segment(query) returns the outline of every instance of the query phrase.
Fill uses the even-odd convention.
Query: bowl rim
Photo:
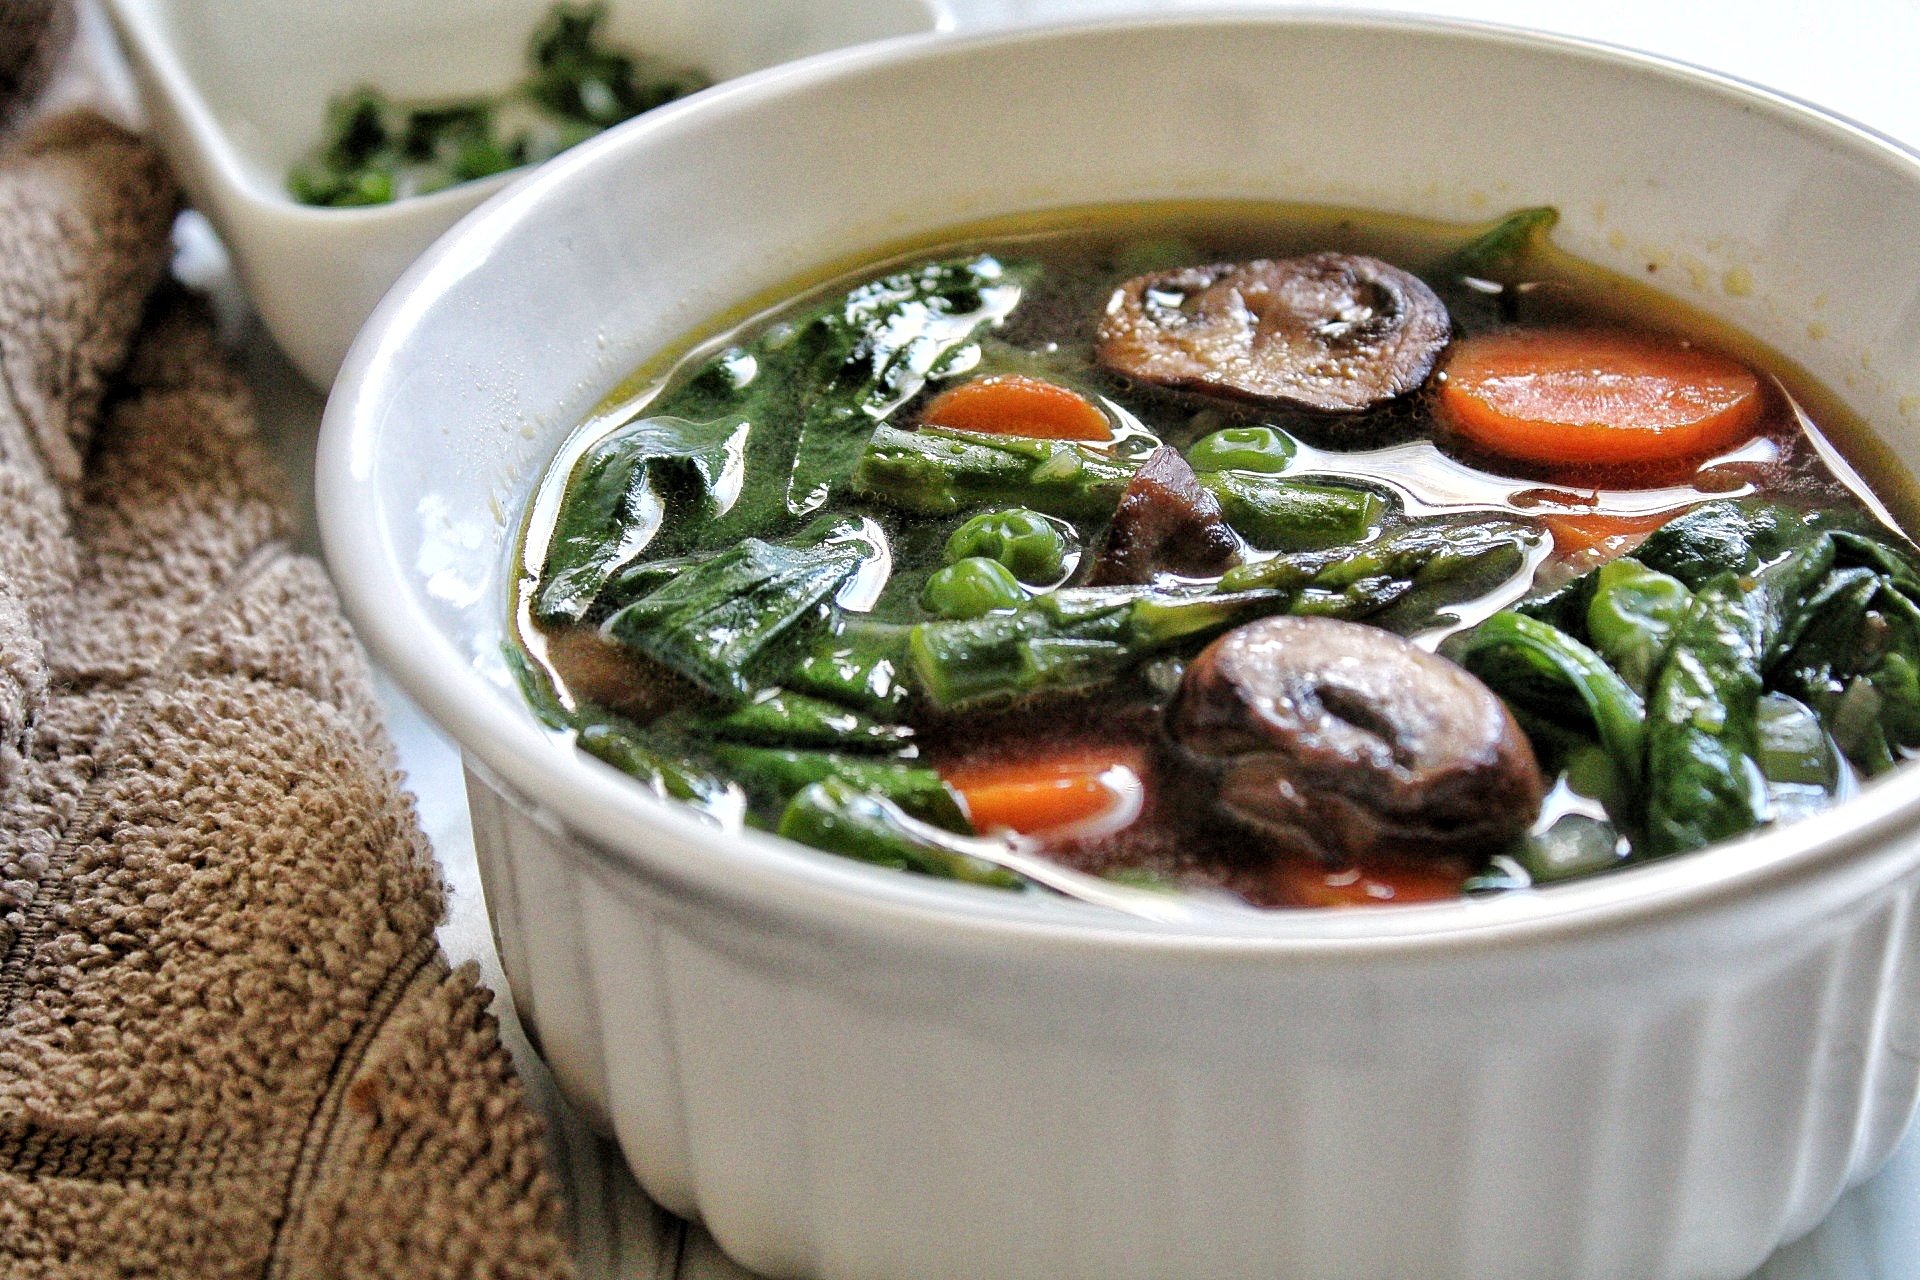
[[[911,37],[831,51],[731,80],[601,135],[540,167],[466,216],[408,269],[359,334],[343,365],[323,418],[317,472],[321,541],[349,615],[369,650],[458,745],[469,769],[544,828],[564,835],[618,883],[633,880],[764,919],[924,937],[929,926],[978,945],[1142,948],[1164,957],[1253,959],[1363,953],[1418,955],[1619,932],[1673,917],[1744,904],[1846,871],[1886,881],[1920,861],[1920,843],[1903,851],[1896,840],[1920,820],[1920,767],[1876,779],[1819,821],[1757,832],[1685,855],[1534,890],[1356,911],[1309,909],[1201,913],[1190,923],[1146,922],[1100,908],[898,873],[827,854],[760,832],[721,833],[685,807],[650,796],[615,770],[556,740],[440,633],[404,591],[402,611],[373,582],[392,564],[361,499],[377,435],[385,355],[427,313],[438,293],[466,274],[476,256],[537,210],[546,192],[661,133],[748,111],[812,84],[977,51],[1146,30],[1252,25],[1303,29],[1392,28],[1442,39],[1487,42],[1599,63],[1720,95],[1905,168],[1920,191],[1920,152],[1872,129],[1783,93],[1682,61],[1596,41],[1479,21],[1377,11],[1259,7],[1039,21]]]

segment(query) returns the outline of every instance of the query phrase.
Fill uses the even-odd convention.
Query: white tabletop
[[[1920,148],[1920,0],[1747,0],[1612,0],[1606,5],[1555,0],[1433,0],[1429,3],[1333,3],[1313,7],[1437,14],[1556,31],[1652,52],[1729,73],[1820,105]],[[589,1132],[558,1098],[501,1000],[507,1034],[553,1124],[556,1171],[567,1191],[583,1277],[738,1280],[746,1275],[723,1258],[705,1235],[649,1206],[613,1150]],[[1909,1136],[1883,1173],[1843,1198],[1823,1226],[1775,1255],[1754,1280],[1920,1280],[1920,1136]],[[390,725],[425,825],[452,885],[452,911],[441,937],[453,958],[478,962],[496,991],[504,991],[478,881],[457,755],[391,685],[382,684]],[[310,479],[312,433],[321,401],[262,339],[244,347],[279,453],[300,480]],[[949,0],[958,28],[1135,11],[1202,8],[1181,0]]]

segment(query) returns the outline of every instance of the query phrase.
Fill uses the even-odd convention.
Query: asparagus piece
[[[1220,583],[1221,591],[1276,590],[1290,595],[1287,612],[1354,619],[1379,615],[1390,609],[1407,625],[1419,625],[1443,606],[1480,597],[1520,572],[1541,535],[1530,523],[1498,517],[1440,517],[1406,524],[1358,547],[1282,557],[1229,570]]]
[[[824,700],[788,690],[772,689],[725,711],[691,718],[684,727],[694,736],[748,744],[785,747],[819,747],[846,750],[897,750],[914,735],[907,725],[881,722],[861,713]]]
[[[1520,570],[1536,531],[1521,522],[1494,519],[1467,523],[1447,519],[1407,527],[1362,548],[1285,557],[1228,571],[1215,591],[1184,593],[1148,587],[1068,588],[1041,595],[1019,608],[968,621],[928,622],[912,629],[907,658],[915,685],[933,705],[946,709],[1096,684],[1176,645],[1205,639],[1255,618],[1289,611],[1360,619],[1392,609],[1410,619],[1427,615],[1438,603],[1471,599]]]
[[[834,633],[816,637],[811,648],[784,680],[788,686],[879,716],[895,715],[905,706],[911,692],[903,674],[910,627],[842,616]]]
[[[1018,876],[968,851],[982,843],[919,820],[885,797],[868,794],[858,787],[836,779],[812,783],[801,790],[785,808],[778,826],[778,834],[819,849],[871,863],[998,888],[1021,888],[1025,884]]]
[[[1143,587],[1068,588],[1037,597],[1020,608],[969,621],[929,622],[913,627],[908,648],[909,671],[923,696],[941,709],[1084,687],[1102,682],[1183,639],[1216,634],[1237,623],[1280,610],[1285,598],[1274,592],[1179,594]]]
[[[745,798],[740,786],[724,780],[692,760],[674,754],[644,738],[635,730],[607,721],[585,723],[576,736],[577,747],[643,783],[658,797],[682,800],[709,814],[726,827],[736,825],[744,809]]]
[[[921,820],[959,834],[972,834],[972,827],[957,793],[932,769],[902,759],[879,760],[830,752],[767,748],[723,743],[712,746],[713,758],[742,786],[758,811],[777,812],[794,796],[814,783],[837,782],[888,801]]]
[[[875,430],[852,473],[855,492],[906,511],[923,514],[949,514],[977,505],[1018,505],[1068,519],[1098,519],[1110,515],[1137,466],[1091,446],[1069,442],[994,435],[930,427],[911,432],[884,425]]]
[[[1233,530],[1261,550],[1302,551],[1357,544],[1376,533],[1389,508],[1381,494],[1360,486],[1216,471],[1198,474],[1199,482],[1214,495]]]

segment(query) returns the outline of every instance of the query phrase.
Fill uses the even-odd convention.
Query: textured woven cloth
[[[177,195],[147,144],[94,116],[63,116],[0,142],[0,911],[0,1274],[9,1277],[530,1277],[568,1274],[557,1199],[543,1171],[539,1131],[472,973],[450,970],[435,941],[443,888],[397,778],[362,662],[319,566],[287,550],[289,494],[256,439],[249,404],[196,305],[163,280]],[[0,3],[0,92],[32,80],[32,26],[50,7]]]

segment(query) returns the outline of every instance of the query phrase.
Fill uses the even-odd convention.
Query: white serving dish
[[[523,501],[558,441],[625,372],[705,319],[821,263],[972,218],[1084,202],[1204,196],[1325,201],[1467,221],[1524,203],[1558,203],[1564,248],[1668,287],[1792,356],[1867,419],[1910,474],[1920,458],[1920,253],[1920,159],[1883,139],[1763,92],[1642,56],[1509,31],[1394,18],[1272,13],[1125,21],[845,52],[731,84],[566,155],[474,215],[413,268],[354,345],[328,408],[319,457],[322,534],[349,611],[374,654],[463,747],[487,899],[515,1001],[565,1090],[612,1132],[648,1190],[767,1276],[1091,1280],[1258,1276],[1310,1280],[1705,1280],[1745,1275],[1881,1164],[1908,1122],[1920,1077],[1913,901],[1920,878],[1920,773],[1901,770],[1820,821],[1542,893],[1361,913],[1281,912],[1173,927],[876,870],[753,834],[728,839],[545,735],[512,689],[499,658],[506,571]],[[1391,83],[1395,110],[1356,107],[1357,86]]]
[[[106,0],[154,130],[195,205],[208,215],[230,248],[241,279],[269,331],[316,386],[328,387],[355,332],[394,279],[439,234],[517,175],[504,174],[383,206],[350,210],[299,205],[286,192],[286,174],[320,138],[329,99],[358,85],[373,85],[396,97],[436,97],[502,90],[526,74],[525,42],[553,0],[197,0]],[[609,0],[602,30],[608,40],[727,78],[849,44],[933,31],[951,25],[940,0]]]

